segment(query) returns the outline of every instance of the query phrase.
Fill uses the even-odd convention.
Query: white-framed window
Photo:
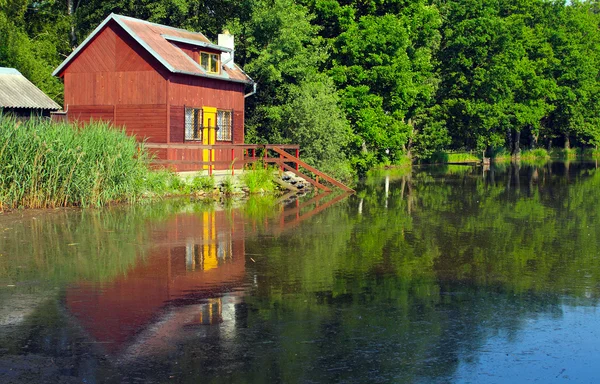
[[[192,141],[198,140],[202,140],[202,120],[203,118],[202,109],[198,108],[193,108],[185,107],[185,140]]]
[[[204,52],[200,52],[200,65],[209,73],[220,74],[220,56],[219,54]]]
[[[217,110],[217,134],[216,141],[232,141],[232,110]]]

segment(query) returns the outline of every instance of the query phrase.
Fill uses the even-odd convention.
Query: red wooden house
[[[64,79],[64,108],[69,121],[105,120],[125,129],[127,133],[152,144],[157,150],[158,158],[165,160],[178,160],[217,161],[217,168],[228,169],[234,158],[239,160],[243,158],[242,147],[234,148],[232,144],[244,144],[244,99],[254,82],[234,62],[233,36],[226,33],[219,35],[218,44],[213,44],[201,33],[174,28],[112,13],[89,36],[52,74]],[[214,145],[215,151],[191,149],[190,145]],[[178,164],[178,170],[202,169],[197,165]],[[220,145],[227,149],[219,150]]]

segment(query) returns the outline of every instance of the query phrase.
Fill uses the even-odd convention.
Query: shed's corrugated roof
[[[54,72],[53,75],[59,75],[68,64],[102,29],[109,21],[113,20],[148,52],[162,64],[170,72],[218,79],[237,82],[252,83],[252,79],[236,65],[231,68],[224,64],[220,74],[209,74],[189,56],[170,41],[176,41],[210,48],[219,51],[229,51],[229,49],[213,44],[201,33],[194,32],[115,14],[111,14],[100,24]]]
[[[61,108],[58,104],[51,99],[25,77],[17,69],[0,67],[0,107],[7,108],[28,108],[37,109],[60,110]]]

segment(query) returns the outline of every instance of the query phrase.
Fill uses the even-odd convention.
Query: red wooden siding
[[[129,36],[117,26],[109,23],[67,67],[64,71],[65,95],[65,106],[95,105],[142,104],[166,104],[166,79],[163,70],[158,62],[146,52]]]
[[[159,73],[147,71],[149,72],[122,72],[118,73],[117,85],[118,89],[118,98],[116,104],[166,104],[166,81]]]
[[[174,76],[171,81],[169,98],[172,105],[184,105],[197,107],[208,106],[223,109],[244,110],[244,85],[242,84],[204,78],[189,76]]]
[[[240,110],[234,110],[233,117],[233,123],[232,121],[233,127],[232,126],[233,131],[232,133],[233,135],[233,144],[244,144],[244,112],[243,108]]]
[[[127,134],[134,135],[140,140],[146,138],[148,142],[162,143],[166,142],[167,137],[166,124],[166,105],[117,105],[116,110],[116,125],[125,127]]]
[[[107,25],[89,44],[85,49],[80,52],[76,59],[69,64],[65,70],[65,73],[113,72],[115,68],[116,52],[115,41],[116,43],[117,34],[111,26]]]
[[[183,143],[184,141],[185,130],[184,127],[185,122],[184,111],[184,106],[170,106],[170,141],[173,143]]]
[[[71,123],[77,121],[81,123],[86,123],[90,121],[90,120],[112,122],[114,115],[114,106],[103,106],[83,105],[81,106],[75,106],[70,108],[68,112],[68,119]]]
[[[137,71],[158,71],[160,67],[153,58],[149,56],[145,50],[130,36],[121,32],[117,34],[116,45],[116,63],[115,70],[120,72]]]
[[[196,62],[199,62],[199,52],[198,48],[188,44],[173,42],[170,43],[173,44],[179,48],[191,58]]]

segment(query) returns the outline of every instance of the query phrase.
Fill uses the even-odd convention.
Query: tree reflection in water
[[[552,164],[491,166],[489,170],[458,166],[422,168],[409,173],[389,172],[371,177],[356,195],[274,201],[255,200],[240,208],[222,209],[175,201],[144,207],[64,213],[8,222],[12,236],[0,240],[6,255],[0,261],[2,276],[8,283],[48,281],[61,288],[22,323],[15,325],[5,356],[19,355],[24,342],[38,353],[62,357],[71,352],[72,377],[101,377],[117,380],[139,377],[160,382],[173,378],[231,382],[321,382],[460,381],[466,367],[489,355],[490,342],[499,338],[506,341],[502,356],[509,361],[522,334],[534,337],[548,331],[531,329],[531,324],[559,324],[577,308],[593,308],[598,303],[599,251],[600,174],[593,163]],[[37,294],[47,287],[45,283],[30,288],[14,287],[24,294]],[[561,341],[564,354],[576,353],[567,339]],[[543,363],[547,345],[542,345],[534,357]],[[491,362],[482,372],[502,377]],[[533,363],[529,371],[536,378],[546,377]],[[581,319],[591,324],[599,320],[593,314]],[[94,364],[86,362],[93,350]]]

